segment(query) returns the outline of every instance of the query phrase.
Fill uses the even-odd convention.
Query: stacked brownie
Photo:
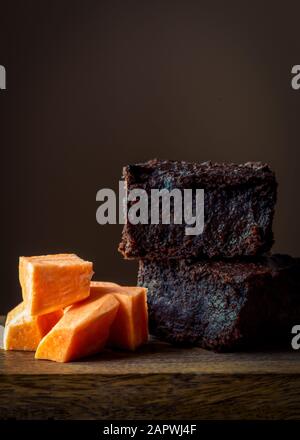
[[[231,350],[247,346],[273,345],[290,340],[291,329],[300,315],[300,260],[285,256],[267,255],[273,243],[272,223],[276,198],[277,183],[274,174],[266,164],[249,162],[241,165],[205,162],[200,164],[183,162],[153,160],[145,163],[125,167],[123,173],[128,191],[138,188],[146,191],[149,196],[149,224],[132,224],[128,222],[124,227],[120,249],[125,258],[139,258],[138,283],[148,288],[148,301],[151,333],[171,343],[192,344],[216,350]],[[204,229],[200,235],[186,235],[186,223],[174,224],[174,206],[171,205],[171,224],[151,224],[151,189],[167,189],[171,191],[176,188],[181,189],[204,190]],[[128,202],[128,208],[135,202]]]

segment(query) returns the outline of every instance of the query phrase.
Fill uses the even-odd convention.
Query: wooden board
[[[0,351],[0,418],[41,419],[207,419],[300,419],[300,353],[295,351],[218,354],[196,348],[177,348],[153,339],[149,344],[134,354],[108,350],[101,354],[85,361],[63,364],[35,360],[33,353],[13,352]]]

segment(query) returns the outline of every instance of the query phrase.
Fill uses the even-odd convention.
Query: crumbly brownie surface
[[[162,254],[167,258],[256,256],[269,250],[273,243],[272,223],[276,198],[277,185],[274,174],[267,165],[259,162],[251,162],[239,165],[233,164],[219,164],[208,162],[199,164],[184,162],[152,160],[142,164],[130,165],[124,168],[123,174],[128,190],[138,188],[145,189],[149,195],[152,188],[161,189],[165,188],[170,191],[175,188],[182,189],[204,189],[204,207],[205,213],[204,230],[202,234],[192,236],[185,234],[185,225],[172,224],[168,225],[162,224],[150,225],[150,208],[149,210],[149,224],[140,224],[134,225],[127,223],[124,227],[119,249],[125,258],[160,258]],[[174,212],[171,208],[171,220]]]
[[[221,351],[235,350],[243,347],[276,345],[290,342],[291,327],[299,322],[300,310],[300,260],[285,256],[276,255],[255,261],[220,261],[162,260],[158,262],[153,260],[140,260],[138,282],[148,288],[148,302],[151,333],[169,342],[179,344],[193,344],[205,348]]]

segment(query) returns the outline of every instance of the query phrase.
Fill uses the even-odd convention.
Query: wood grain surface
[[[66,364],[35,360],[33,353],[24,352],[6,352],[0,349],[0,418],[35,419],[193,419],[206,419],[210,420],[223,419],[300,419],[300,357],[297,351],[276,352],[234,353],[218,354],[196,348],[178,348],[153,339],[149,344],[135,353],[107,350],[101,354],[83,361]]]

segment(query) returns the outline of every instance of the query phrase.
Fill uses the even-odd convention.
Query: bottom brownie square
[[[258,260],[221,261],[163,260],[140,260],[139,268],[138,283],[148,288],[148,302],[151,333],[168,342],[179,344],[191,344],[219,351],[228,351],[247,347],[276,346],[291,342],[291,330],[293,326],[300,323],[300,260],[284,255],[274,255],[270,257],[263,257]]]

